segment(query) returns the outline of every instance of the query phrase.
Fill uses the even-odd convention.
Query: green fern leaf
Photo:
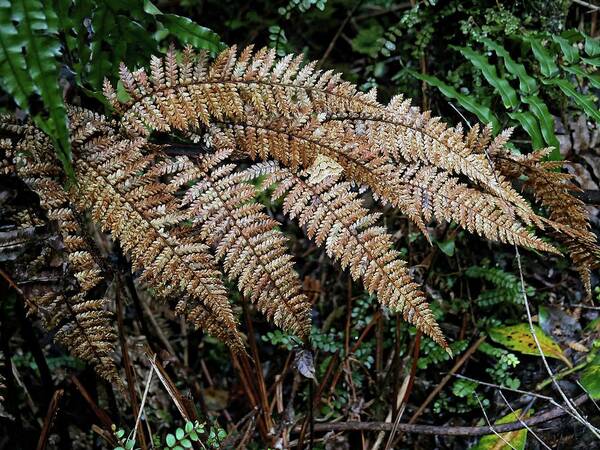
[[[37,0],[17,0],[12,3],[12,11],[11,20],[17,23],[18,33],[15,37],[13,51],[25,51],[24,57],[28,75],[33,88],[33,92],[39,95],[47,112],[47,118],[40,115],[33,116],[36,124],[47,134],[51,137],[57,149],[57,154],[69,176],[73,175],[71,164],[71,150],[69,138],[67,115],[59,82],[60,66],[56,58],[62,54],[57,34],[57,19],[54,12]],[[3,26],[8,26],[4,21]]]

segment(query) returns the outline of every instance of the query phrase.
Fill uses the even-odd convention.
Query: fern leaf
[[[235,172],[235,164],[217,164],[229,155],[233,149],[224,139],[214,145],[221,150],[217,154],[202,158],[197,165],[184,157],[163,166],[162,172],[170,172],[174,176],[171,185],[177,188],[183,184],[193,183],[192,187],[186,190],[182,203],[191,218],[199,227],[199,236],[215,250],[216,256],[222,262],[228,277],[237,278],[240,291],[257,304],[259,310],[279,327],[303,337],[307,336],[310,330],[310,302],[302,292],[301,284],[288,251],[286,237],[276,228],[280,224],[264,213],[262,205],[254,202],[255,189],[245,181],[241,173]],[[181,170],[179,174],[172,173]]]
[[[588,297],[591,297],[591,270],[599,267],[600,255],[600,247],[597,242],[596,235],[591,231],[587,211],[583,202],[572,194],[580,189],[573,183],[572,175],[555,170],[562,168],[564,163],[560,161],[543,161],[549,153],[549,149],[537,151],[525,156],[514,155],[507,151],[499,149],[493,153],[494,162],[500,172],[509,178],[516,180],[521,179],[525,175],[524,188],[530,190],[541,205],[548,208],[550,220],[549,225],[553,230],[553,236],[560,242],[564,244],[582,279]]]
[[[58,82],[60,67],[57,58],[61,52],[57,32],[56,16],[51,8],[45,8],[40,0],[17,0],[12,2],[12,13],[11,20],[17,22],[17,36],[11,35],[17,38],[13,43],[13,50],[17,47],[23,52],[27,68],[27,75],[31,80],[33,91],[27,94],[35,92],[40,96],[48,113],[47,119],[39,115],[34,117],[36,124],[53,139],[58,156],[68,174],[72,176],[71,159],[71,151],[66,109],[63,101],[61,88]],[[16,75],[23,81],[23,74],[20,70]],[[29,85],[25,84],[20,88],[21,92]],[[27,101],[21,105],[27,110]]]
[[[239,351],[243,347],[236,330],[236,323],[227,299],[227,293],[218,270],[206,246],[197,244],[186,227],[172,226],[181,223],[184,218],[179,212],[177,202],[165,185],[156,184],[155,177],[142,175],[152,167],[152,159],[142,154],[140,147],[145,141],[120,141],[112,137],[104,137],[84,143],[82,153],[74,169],[79,181],[79,189],[74,193],[81,208],[90,208],[93,219],[118,240],[125,251],[132,259],[134,270],[142,270],[141,280],[153,287],[161,297],[176,296],[180,298],[176,310],[184,313],[198,325]],[[153,195],[159,188],[164,194]]]
[[[306,229],[307,235],[319,245],[324,246],[329,256],[339,261],[343,269],[348,268],[354,280],[362,279],[366,289],[371,293],[377,294],[380,302],[394,311],[400,312],[407,321],[415,325],[444,348],[448,347],[444,337],[419,287],[412,279],[405,264],[399,257],[399,253],[393,249],[393,240],[384,228],[375,225],[379,215],[369,213],[356,193],[351,190],[349,183],[339,181],[337,175],[331,174],[320,181],[311,176],[310,171],[296,174],[271,162],[257,164],[246,171],[248,179],[266,175],[263,187],[277,184],[273,197],[282,197],[284,212]]]
[[[84,236],[82,226],[61,185],[62,173],[48,137],[34,127],[8,125],[8,131],[16,132],[20,135],[15,147],[15,168],[21,179],[40,197],[40,205],[46,210],[48,219],[56,226],[64,247],[65,265],[57,264],[56,245],[52,245],[52,239],[35,239],[36,245],[41,246],[34,254],[38,257],[33,261],[20,261],[25,268],[19,272],[25,276],[27,283],[23,291],[40,314],[44,327],[55,332],[55,340],[63,345],[74,355],[91,364],[100,376],[112,382],[121,383],[113,358],[116,336],[113,326],[114,321],[109,308],[110,300],[102,296],[106,288],[104,272],[95,258],[93,250]],[[45,272],[43,278],[54,282],[31,283],[33,269],[39,266],[38,270]],[[23,235],[17,234],[17,239]]]
[[[26,111],[28,107],[28,98],[33,91],[33,84],[27,72],[27,68],[25,58],[22,52],[22,48],[24,44],[22,37],[18,32],[12,21],[12,15],[11,2],[8,0],[0,0],[0,22],[2,25],[2,31],[0,34],[0,68],[3,75],[0,79],[0,86],[12,96],[18,106]]]
[[[466,186],[447,173],[430,166],[391,164],[384,158],[371,155],[365,150],[364,141],[348,136],[339,122],[320,124],[312,122],[297,125],[288,121],[274,121],[266,123],[252,121],[250,125],[235,125],[225,130],[241,149],[254,158],[266,159],[271,156],[281,161],[295,171],[299,166],[308,167],[319,154],[327,155],[341,165],[347,178],[369,186],[380,200],[390,203],[404,212],[426,233],[425,224],[435,218],[439,221],[455,221],[463,227],[484,237],[501,242],[520,245],[544,251],[557,252],[554,248],[533,235],[513,217],[502,199]],[[210,128],[211,133],[220,132],[215,128]]]
[[[375,92],[361,93],[350,83],[341,81],[341,76],[331,71],[315,71],[314,62],[301,68],[302,58],[289,55],[277,61],[274,50],[261,49],[253,55],[251,46],[244,50],[238,59],[235,46],[220,53],[212,65],[207,68],[205,58],[200,58],[195,67],[193,77],[181,76],[182,70],[195,57],[188,49],[186,61],[179,64],[180,77],[168,81],[161,77],[152,77],[151,89],[139,83],[124,83],[132,100],[122,105],[112,93],[113,89],[108,83],[104,92],[117,110],[123,112],[122,124],[125,130],[147,135],[151,130],[168,131],[172,128],[184,130],[198,126],[198,121],[206,125],[224,119],[246,120],[254,116],[265,119],[276,117],[287,119],[312,114],[329,121],[340,121],[359,130],[361,134],[369,134],[371,149],[399,161],[427,163],[456,174],[464,175],[531,214],[527,204],[507,183],[498,180],[484,157],[470,149],[461,133],[413,107],[400,96],[396,97],[386,107],[377,102]],[[159,72],[170,61],[174,61],[174,49],[163,59],[155,58],[152,63],[152,72]]]

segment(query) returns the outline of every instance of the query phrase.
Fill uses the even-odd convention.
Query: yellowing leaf
[[[528,324],[519,324],[512,326],[507,326],[493,328],[489,330],[490,337],[496,342],[503,345],[508,348],[524,354],[539,356],[539,351],[532,335]],[[561,347],[548,336],[538,326],[534,326],[536,336],[543,352],[544,356],[562,360],[571,368],[573,363],[563,354]]]
[[[471,448],[471,450],[512,450],[511,447],[517,450],[524,450],[527,437],[527,429],[523,429],[500,434],[501,438],[498,435],[494,434],[487,435],[481,438],[477,445]],[[495,422],[496,425],[510,423],[526,417],[530,414],[521,415],[521,408]]]

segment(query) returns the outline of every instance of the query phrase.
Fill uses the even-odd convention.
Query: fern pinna
[[[273,189],[272,196],[283,200],[283,213],[300,224],[304,232],[385,305],[447,349],[446,340],[426,300],[394,246],[393,238],[378,221],[380,213],[369,211],[360,193],[368,189],[377,203],[400,209],[428,238],[427,225],[433,220],[454,223],[484,238],[546,252],[559,253],[559,249],[543,237],[545,233],[566,245],[589,290],[589,270],[598,265],[598,246],[579,202],[571,194],[573,187],[567,176],[554,171],[555,165],[542,162],[540,152],[530,157],[514,157],[503,148],[510,134],[509,130],[493,139],[489,128],[474,127],[466,135],[460,127],[451,128],[397,96],[387,106],[377,102],[375,90],[364,94],[332,71],[320,72],[314,63],[303,65],[302,57],[290,55],[277,60],[274,50],[245,48],[239,55],[233,46],[209,64],[207,55],[187,48],[178,54],[172,47],[164,58],[152,57],[149,71],[120,68],[120,79],[128,98],[121,102],[109,80],[104,82],[104,93],[117,114],[114,122],[83,109],[69,109],[76,182],[63,194],[70,208],[82,215],[87,214],[122,246],[140,277],[158,296],[177,299],[176,310],[199,327],[223,340],[234,351],[243,351],[243,341],[227,297],[224,276],[237,281],[240,291],[277,325],[305,339],[310,331],[310,302],[303,293],[281,226],[256,200],[258,189]],[[16,125],[7,118],[2,129],[13,137],[17,151],[34,156],[50,147],[34,144],[39,131],[29,125]],[[169,147],[153,142],[153,132],[174,133],[203,140],[197,151],[176,157]],[[551,215],[541,216],[513,184],[523,172],[528,178],[524,185]],[[60,226],[70,223],[65,216],[52,212],[55,206],[41,202]],[[550,192],[560,192],[561,201],[577,214],[562,212]],[[43,198],[43,186],[29,184]]]

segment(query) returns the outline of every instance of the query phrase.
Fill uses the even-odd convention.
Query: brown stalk
[[[243,310],[247,328],[248,330],[248,340],[254,364],[254,371],[256,376],[258,396],[262,411],[262,415],[266,429],[268,430],[272,430],[273,424],[270,412],[271,408],[268,399],[266,386],[261,364],[253,326],[249,311],[247,300],[242,299]]]
[[[36,449],[39,450],[44,450],[46,447],[54,419],[58,410],[59,404],[62,397],[64,393],[64,389],[59,389],[54,392],[51,400],[45,417],[43,426],[38,442]]]
[[[139,405],[135,388],[137,382],[136,381],[135,373],[133,367],[129,354],[124,329],[123,308],[121,294],[122,287],[119,278],[115,281],[117,283],[115,296],[117,316],[118,331],[125,373],[127,381],[127,386],[128,394],[134,417],[137,417],[139,412]],[[139,438],[139,444],[142,450],[146,450],[148,448],[142,422],[140,421],[137,426],[137,431]]]
[[[81,383],[75,375],[71,375],[71,380],[81,395],[93,412],[102,425],[105,430],[111,430],[112,424],[113,426],[113,421],[107,413],[103,409],[98,406],[91,396],[87,390]],[[119,445],[118,444],[115,439],[115,446]]]

